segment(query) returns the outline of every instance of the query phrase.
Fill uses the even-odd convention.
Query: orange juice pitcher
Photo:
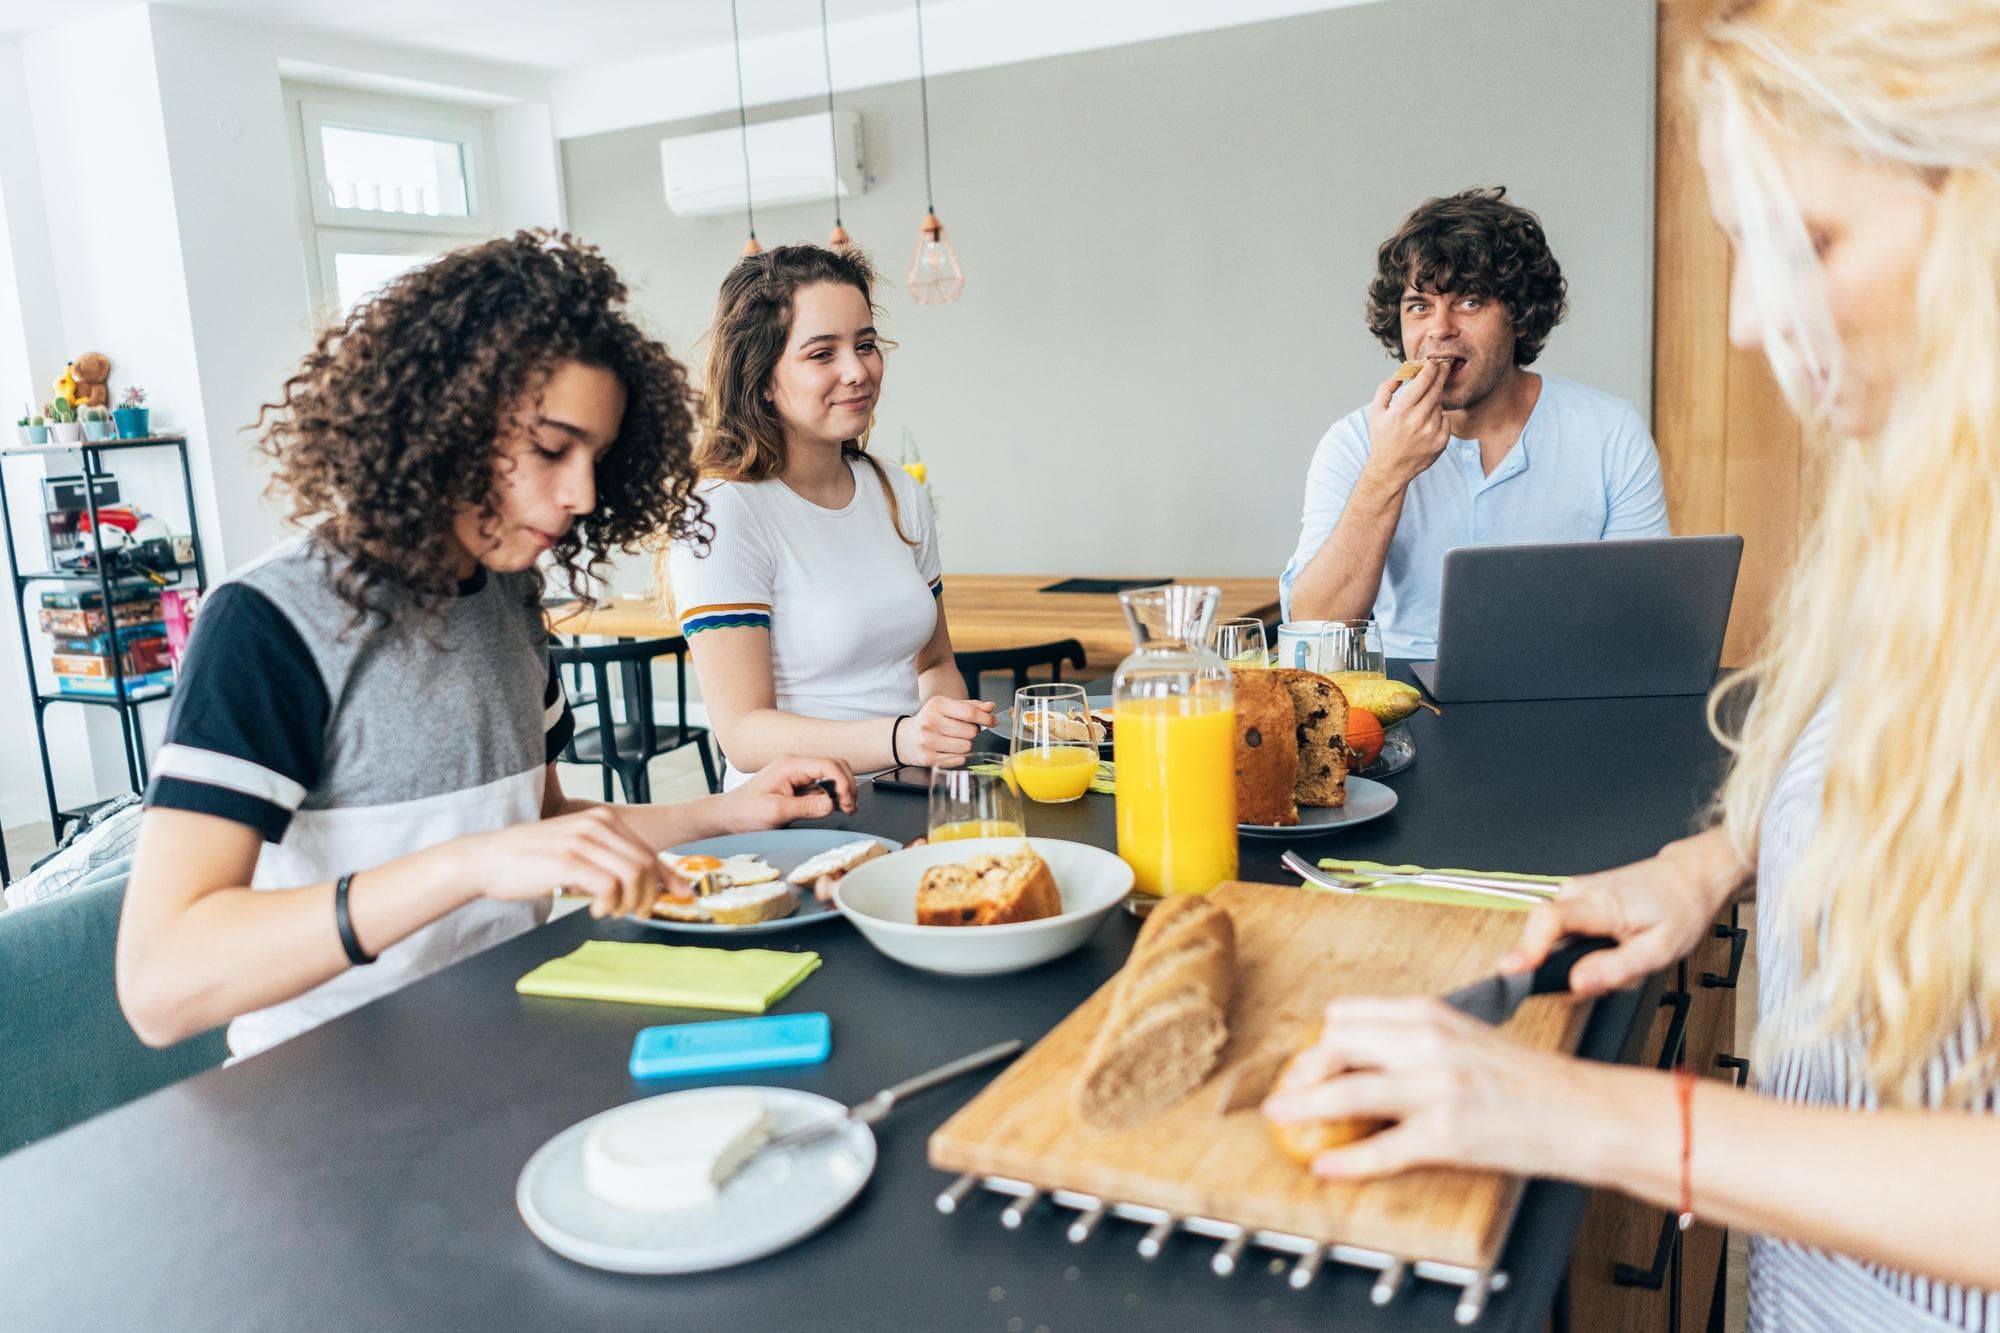
[[[1209,628],[1221,597],[1219,588],[1169,585],[1119,594],[1136,648],[1114,674],[1114,730],[1115,796],[1119,855],[1134,869],[1138,892],[1154,895],[1206,892],[1237,873],[1238,849],[1235,810],[1233,685],[1227,666],[1208,645]]]

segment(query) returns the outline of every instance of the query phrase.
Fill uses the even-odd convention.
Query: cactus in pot
[[[144,437],[150,433],[150,410],[146,403],[146,394],[143,388],[136,386],[128,386],[121,397],[120,404],[114,413],[118,436],[128,439]]]

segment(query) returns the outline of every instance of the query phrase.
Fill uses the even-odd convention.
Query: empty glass
[[[1009,755],[976,751],[958,768],[932,768],[928,797],[928,837],[932,842],[985,837],[1024,837],[1025,820],[1019,787],[1014,778]]]
[[[1382,638],[1378,623],[1370,620],[1288,621],[1279,627],[1278,646],[1279,665],[1313,671],[1332,677],[1344,673],[1382,679],[1386,670]]]
[[[1256,618],[1237,618],[1217,622],[1211,633],[1211,645],[1226,664],[1233,667],[1265,668],[1271,665],[1264,623]]]
[[[1081,685],[1052,683],[1028,685],[1016,691],[1012,712],[1012,774],[1021,791],[1031,799],[1045,803],[1064,803],[1081,798],[1088,790],[1098,768],[1098,749],[1085,690]]]

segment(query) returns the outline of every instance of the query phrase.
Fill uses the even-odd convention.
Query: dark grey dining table
[[[687,942],[629,922],[598,922],[579,912],[467,960],[241,1064],[207,1072],[0,1159],[0,1329],[815,1328],[1094,1329],[1197,1327],[1395,1329],[1451,1327],[1456,1289],[1418,1280],[1383,1308],[1370,1304],[1371,1273],[1330,1263],[1303,1292],[1286,1285],[1288,1263],[1252,1254],[1229,1279],[1211,1273],[1214,1242],[1177,1238],[1151,1262],[1136,1255],[1137,1225],[1112,1221],[1075,1246],[1046,1206],[1015,1231],[999,1225],[1000,1199],[980,1192],[949,1217],[933,1205],[947,1179],[925,1163],[927,1136],[984,1082],[977,1074],[910,1101],[879,1126],[880,1162],[862,1194],[824,1229],[784,1251],[736,1267],[681,1277],[624,1277],[575,1264],[542,1247],[517,1216],[513,1191],[524,1162],[549,1137],[593,1113],[654,1093],[742,1077],[634,1082],[625,1061],[640,1027],[717,1016],[691,1010],[520,997],[513,982],[532,967],[591,938]],[[1693,826],[1720,770],[1697,697],[1450,706],[1412,719],[1417,761],[1387,780],[1401,800],[1390,816],[1300,846],[1384,861],[1570,874],[1638,859]],[[825,965],[776,1007],[831,1015],[834,1053],[823,1065],[761,1073],[753,1079],[853,1102],[903,1077],[1005,1037],[1039,1038],[1117,970],[1138,924],[1116,912],[1079,952],[1026,972],[981,980],[935,976],[886,960],[840,919],[754,942],[819,951]],[[1531,1183],[1501,1258],[1510,1282],[1491,1297],[1479,1329],[1541,1329],[1555,1303],[1586,1195],[1574,1185]],[[1658,988],[1600,1000],[1581,1043],[1592,1059],[1636,1059]],[[863,786],[858,813],[827,823],[907,839],[925,831],[924,799]],[[1112,800],[1095,795],[1069,806],[1031,806],[1031,833],[1113,845]],[[1295,884],[1276,862],[1285,842],[1244,841],[1242,878]]]

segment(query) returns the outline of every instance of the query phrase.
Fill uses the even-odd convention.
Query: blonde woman
[[[884,367],[872,296],[875,274],[865,257],[793,244],[742,259],[724,280],[710,332],[702,441],[696,457],[712,540],[677,539],[663,558],[663,577],[690,648],[710,721],[729,761],[724,785],[733,787],[792,747],[806,744],[859,770],[961,763],[994,715],[992,704],[968,699],[952,653],[933,515],[926,495],[901,469],[882,465],[862,445],[878,403]]]
[[[1266,1106],[1277,1121],[1365,1115],[1400,1123],[1316,1162],[1325,1176],[1369,1176],[1434,1162],[1466,1163],[1605,1185],[1752,1232],[1752,1327],[2000,1330],[2000,645],[2000,13],[1991,0],[1749,0],[1716,7],[1693,41],[1687,70],[1714,215],[1735,247],[1730,333],[1738,346],[1762,346],[1830,465],[1820,512],[1761,660],[1721,689],[1756,688],[1713,828],[1638,864],[1577,880],[1531,919],[1510,965],[1530,966],[1564,933],[1611,933],[1622,945],[1577,964],[1571,982],[1587,994],[1632,984],[1690,950],[1728,900],[1756,895],[1761,969],[1757,1091],[1527,1052],[1432,1001],[1336,1002],[1309,1068]]]

